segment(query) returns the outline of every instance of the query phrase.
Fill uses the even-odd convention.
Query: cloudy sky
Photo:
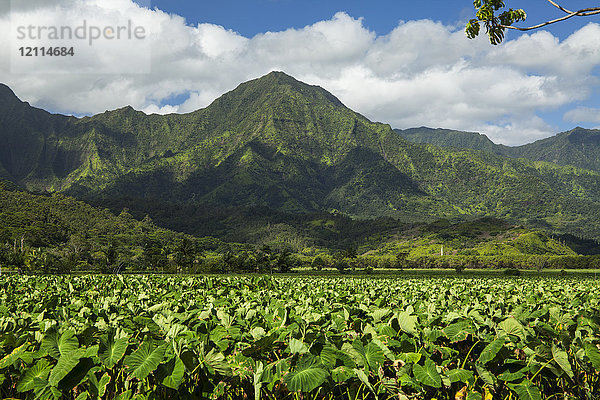
[[[0,82],[9,85],[22,100],[49,111],[77,115],[89,115],[129,105],[149,113],[189,112],[207,106],[218,96],[245,81],[278,69],[310,84],[318,84],[336,95],[349,107],[375,121],[386,122],[396,128],[427,126],[483,132],[496,142],[514,145],[529,142],[578,126],[600,128],[600,16],[559,24],[527,34],[510,34],[501,46],[491,46],[485,36],[471,41],[464,36],[464,24],[473,14],[472,1],[425,0],[414,2],[391,0],[360,1],[356,0],[243,0],[203,1],[165,0],[154,1],[110,0],[14,0],[0,4],[0,70]],[[529,24],[562,15],[548,3],[514,0],[508,5],[527,7]],[[73,47],[75,55],[24,57],[28,46]],[[570,0],[570,8],[590,6],[589,1]]]

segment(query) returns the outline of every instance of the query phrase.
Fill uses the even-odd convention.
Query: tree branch
[[[567,9],[566,9],[560,5],[555,2],[551,0],[546,0],[549,2],[554,6],[564,12],[568,14],[572,14],[573,12]]]
[[[527,31],[535,29],[558,22],[566,20],[575,16],[589,16],[593,15],[600,14],[600,7],[592,7],[594,8],[589,8],[578,10],[579,11],[569,12],[566,16],[553,20],[529,27],[524,28],[507,25],[498,25],[503,28],[516,30],[523,31]],[[547,0],[549,1],[554,4],[551,0]],[[555,4],[556,6],[561,7]]]

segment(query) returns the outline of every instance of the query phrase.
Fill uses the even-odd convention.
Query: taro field
[[[0,398],[35,399],[477,399],[600,399],[600,283],[594,279],[552,278],[393,278],[229,276],[0,276]]]

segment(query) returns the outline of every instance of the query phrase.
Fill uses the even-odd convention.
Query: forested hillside
[[[215,236],[222,235],[222,217],[212,218],[205,210],[224,210],[238,216],[243,210],[261,208],[286,214],[337,213],[355,219],[393,218],[401,223],[431,222],[441,218],[467,218],[491,216],[532,227],[598,239],[600,230],[600,173],[551,163],[509,158],[487,152],[451,149],[412,143],[402,138],[387,125],[373,122],[345,107],[338,99],[322,88],[305,84],[281,72],[274,72],[244,84],[214,101],[209,107],[184,115],[146,115],[129,107],[81,119],[50,114],[20,102],[6,86],[1,90],[0,137],[5,144],[0,153],[1,174],[13,182],[30,190],[71,195],[118,213],[125,207],[140,218],[148,214],[156,224],[178,231]]]
[[[524,158],[535,161],[545,161],[555,163],[559,165],[569,165],[579,168],[600,171],[600,130],[594,129],[577,128],[531,143],[514,147],[496,144],[483,134],[445,129],[435,129],[423,127],[403,130],[395,129],[400,135],[411,142],[427,144],[458,149],[471,149],[484,151],[512,158]]]

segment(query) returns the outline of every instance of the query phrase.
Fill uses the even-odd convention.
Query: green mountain
[[[561,165],[571,165],[581,168],[600,171],[600,129],[591,130],[578,127],[574,129],[555,136],[514,148],[511,156],[552,162]]]
[[[441,147],[446,147],[458,149],[470,149],[479,150],[506,156],[506,151],[511,149],[507,146],[499,145],[494,143],[485,135],[474,132],[469,132],[446,129],[438,128],[418,127],[420,128],[398,129],[393,129],[405,139],[415,143],[429,144]]]
[[[339,100],[322,88],[305,84],[281,72],[274,72],[244,84],[219,98],[206,108],[184,115],[146,115],[129,107],[81,119],[50,114],[21,102],[5,86],[0,92],[0,140],[6,144],[0,153],[0,162],[6,178],[29,190],[65,193],[117,211],[126,205],[135,216],[149,214],[157,224],[176,230],[198,231],[197,224],[215,227],[202,234],[220,233],[219,224],[210,222],[210,210],[267,209],[287,214],[334,212],[357,218],[391,217],[406,222],[430,221],[440,218],[493,216],[537,227],[598,238],[600,223],[600,173],[541,162],[512,159],[484,152],[444,149],[435,146],[414,144],[402,138],[387,125],[372,122],[344,106]]]
[[[435,129],[423,127],[403,130],[394,130],[404,138],[412,142],[461,149],[471,149],[484,151],[512,158],[525,158],[535,161],[545,161],[555,163],[559,165],[571,165],[579,168],[600,171],[600,130],[591,130],[578,127],[572,130],[560,133],[554,136],[520,146],[513,147],[496,144],[483,134],[443,129]]]

